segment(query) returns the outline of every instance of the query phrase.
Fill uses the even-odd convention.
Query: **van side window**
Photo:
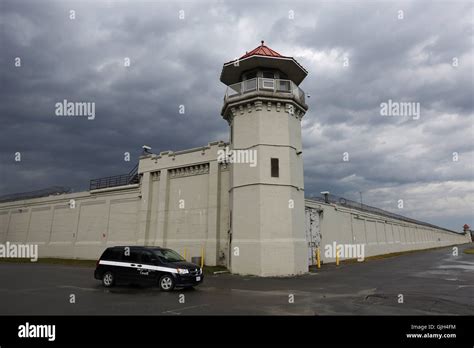
[[[135,263],[139,263],[140,261],[140,254],[138,251],[134,250],[130,250],[130,252],[128,256],[125,252],[124,250],[122,257],[122,261],[126,262]]]
[[[159,257],[157,258],[163,262],[164,260],[165,262],[165,257],[161,251],[159,250],[155,250],[154,252],[156,256],[157,257]]]
[[[121,253],[119,249],[114,249],[110,248],[112,249],[107,249],[102,256],[101,259],[106,260],[115,261],[119,261],[121,258]]]
[[[147,264],[151,264],[152,262],[151,263],[152,258],[152,254],[151,253],[146,251],[142,251],[141,256],[141,263]]]

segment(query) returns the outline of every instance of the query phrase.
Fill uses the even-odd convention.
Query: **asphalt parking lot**
[[[263,278],[225,274],[207,276],[203,284],[195,289],[164,293],[153,287],[121,286],[106,290],[93,276],[94,268],[45,264],[28,264],[0,263],[0,315],[222,315],[226,314],[245,315],[438,315],[474,315],[474,255],[461,252],[467,248],[473,248],[472,244],[459,246],[459,256],[452,256],[452,247],[412,253],[394,257],[352,264],[326,265],[315,273],[289,278]],[[70,303],[72,293],[75,297],[75,303]],[[403,295],[403,303],[399,303],[399,295]]]

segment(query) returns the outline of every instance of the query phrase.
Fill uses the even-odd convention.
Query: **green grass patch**
[[[204,265],[203,272],[203,273],[207,275],[211,275],[215,272],[222,271],[228,271],[226,267],[222,266],[208,266]]]
[[[29,263],[33,264],[37,263],[42,264],[55,264],[72,266],[91,267],[95,267],[97,261],[93,260],[67,259],[57,258],[39,258],[35,263],[29,259],[25,258],[0,258],[0,263]]]

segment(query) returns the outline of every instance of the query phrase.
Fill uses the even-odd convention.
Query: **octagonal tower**
[[[301,120],[308,108],[305,102],[305,93],[298,87],[308,73],[294,58],[283,56],[266,46],[262,40],[261,45],[237,59],[224,64],[220,79],[227,87],[221,114],[230,126],[230,140],[233,156],[230,160],[230,268],[233,273],[250,274],[264,276],[299,274],[308,271],[307,256],[307,248],[304,225],[304,190],[301,127]]]

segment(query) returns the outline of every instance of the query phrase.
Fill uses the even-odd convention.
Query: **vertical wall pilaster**
[[[219,195],[220,179],[219,164],[216,160],[209,163],[209,191],[207,213],[207,233],[205,249],[205,261],[206,265],[215,266],[218,261],[218,243],[219,217],[219,206],[220,208]]]
[[[56,210],[54,205],[51,206],[52,211],[51,216],[51,222],[50,227],[49,236],[48,240],[46,244],[49,246],[52,241],[53,225],[54,227],[55,212]],[[77,236],[77,231],[76,233],[76,238]]]
[[[81,206],[77,200],[75,200],[74,203],[74,208],[69,207],[71,208],[68,209],[75,209],[76,215],[74,219],[74,223],[72,240],[72,244],[74,244],[75,245],[77,241],[79,229],[80,216],[81,210]],[[53,220],[54,218],[54,211],[53,213]]]
[[[159,185],[158,206],[158,211],[155,237],[154,244],[162,247],[166,246],[166,235],[167,221],[169,198],[169,186],[168,169],[162,169],[160,175]]]
[[[149,240],[150,219],[151,207],[151,177],[150,172],[146,172],[142,174],[141,185],[141,200],[139,212],[139,219],[138,234],[137,243],[140,245],[147,245]]]
[[[7,242],[10,230],[11,219],[12,213],[12,209],[9,209],[8,214],[8,220],[6,229],[4,238],[4,242]]]
[[[28,216],[28,220],[27,231],[24,243],[28,243],[29,239],[30,232],[31,226],[32,210],[34,208],[30,207],[29,209]]]
[[[102,242],[104,245],[106,244],[110,241],[109,236],[110,238],[110,232],[111,232],[109,228],[110,222],[110,217],[112,200],[113,199],[109,198],[106,203],[107,216],[105,217],[107,218],[106,223],[105,234],[106,232],[105,238],[102,238]]]

